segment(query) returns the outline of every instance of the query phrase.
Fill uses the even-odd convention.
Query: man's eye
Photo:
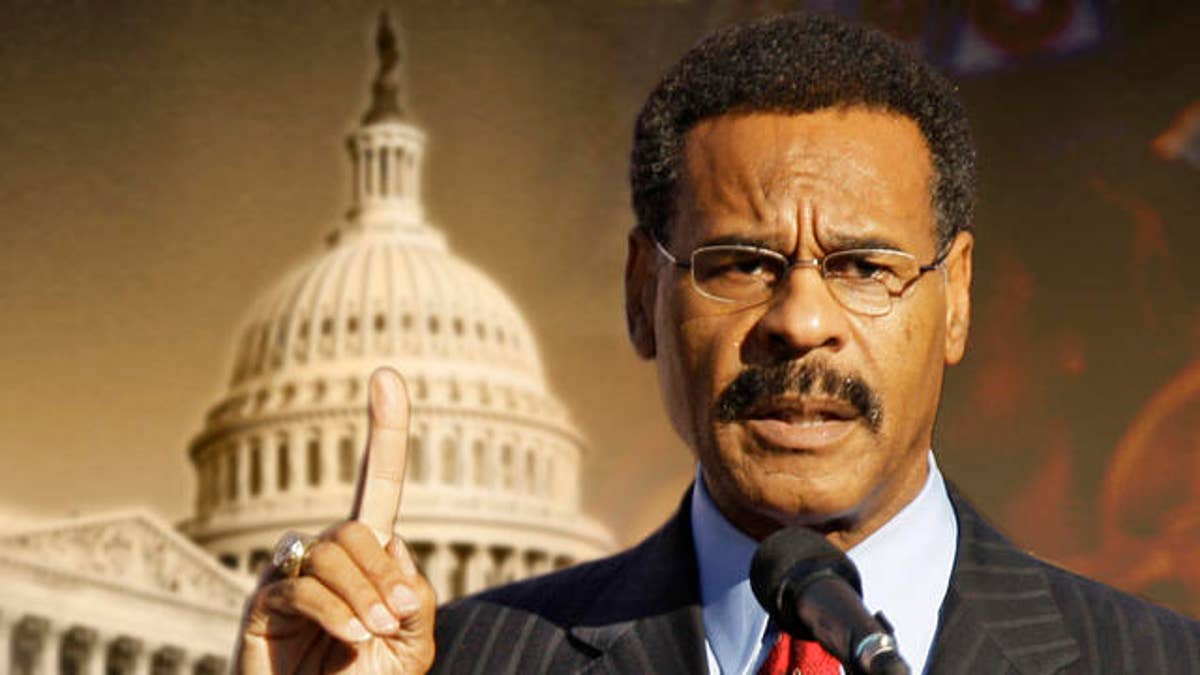
[[[730,264],[726,270],[726,273],[754,276],[760,275],[766,273],[764,262],[760,259],[748,259],[746,260],[736,261]]]
[[[719,280],[725,283],[772,283],[778,275],[777,266],[772,261],[763,256],[742,252],[711,252],[703,257],[696,269],[698,280]]]
[[[774,267],[766,259],[759,257],[744,257],[727,260],[718,270],[719,275],[733,281],[749,281],[770,282],[775,278]]]
[[[840,256],[827,260],[826,270],[829,275],[848,279],[871,279],[885,282],[895,277],[895,272],[890,265],[867,256]]]

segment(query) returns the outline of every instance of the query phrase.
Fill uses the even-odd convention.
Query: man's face
[[[688,271],[669,264],[641,230],[631,234],[627,278],[627,304],[632,338],[641,355],[656,357],[662,395],[672,424],[701,460],[706,486],[727,517],[751,535],[762,537],[783,523],[824,527],[836,543],[849,547],[884,523],[919,492],[927,473],[926,462],[945,365],[961,359],[968,323],[971,236],[963,233],[954,241],[943,270],[927,273],[908,286],[885,316],[865,316],[843,308],[813,267],[794,267],[770,300],[754,305],[720,303],[697,292]],[[763,246],[795,260],[820,258],[850,248],[891,248],[909,253],[924,265],[938,256],[931,199],[932,161],[919,127],[906,116],[854,107],[799,114],[739,114],[706,120],[688,133],[668,251],[683,261],[699,246],[735,242]]]

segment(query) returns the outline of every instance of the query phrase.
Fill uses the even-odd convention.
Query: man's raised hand
[[[369,387],[370,422],[364,467],[360,474],[350,519],[328,529],[311,545],[295,577],[283,577],[274,569],[264,573],[246,611],[235,660],[237,672],[251,675],[307,673],[425,673],[434,657],[433,626],[436,601],[430,585],[418,572],[403,541],[393,535],[403,485],[409,423],[409,403],[402,380],[394,370],[383,367],[372,374]]]

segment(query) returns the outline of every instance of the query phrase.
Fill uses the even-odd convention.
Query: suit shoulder
[[[1066,627],[1079,646],[1083,663],[1094,672],[1157,672],[1200,673],[1200,622],[1131,594],[1078,574],[1039,560]]]
[[[1079,651],[1080,669],[1070,672],[1175,672],[1200,674],[1200,623],[1166,608],[1045,561],[1015,546],[965,501],[959,493],[950,490],[960,524],[959,553],[952,585],[973,597],[972,606],[987,606],[981,623],[1023,645],[1054,633],[1054,626],[1059,624]]]
[[[1047,580],[1051,594],[1069,618],[1083,620],[1090,619],[1094,625],[1129,617],[1134,620],[1153,620],[1193,634],[1200,633],[1200,623],[1152,602],[1058,566],[1018,547],[981,514],[973,508],[953,486],[947,486],[959,521],[960,535],[959,546],[967,549],[958,564],[961,568],[964,561],[972,568],[989,568],[1013,570],[1040,570]],[[1002,574],[994,579],[1005,580]]]
[[[1044,570],[1057,603],[1067,615],[1084,622],[1090,620],[1098,625],[1125,623],[1131,631],[1139,626],[1151,628],[1156,624],[1175,633],[1184,633],[1200,637],[1200,622],[1142,598],[1042,560],[1034,558],[1037,564]]]

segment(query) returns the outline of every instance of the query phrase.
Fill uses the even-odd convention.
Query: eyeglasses
[[[949,251],[942,251],[929,265],[920,265],[915,257],[905,252],[887,249],[850,249],[834,252],[822,258],[793,260],[775,251],[755,246],[738,244],[702,246],[690,252],[690,261],[682,261],[673,256],[656,238],[651,237],[658,251],[675,266],[690,270],[694,287],[702,295],[716,301],[749,305],[765,302],[773,296],[791,270],[797,267],[811,267],[818,270],[834,298],[848,310],[868,316],[881,316],[890,312],[895,298],[925,273],[941,267]]]

